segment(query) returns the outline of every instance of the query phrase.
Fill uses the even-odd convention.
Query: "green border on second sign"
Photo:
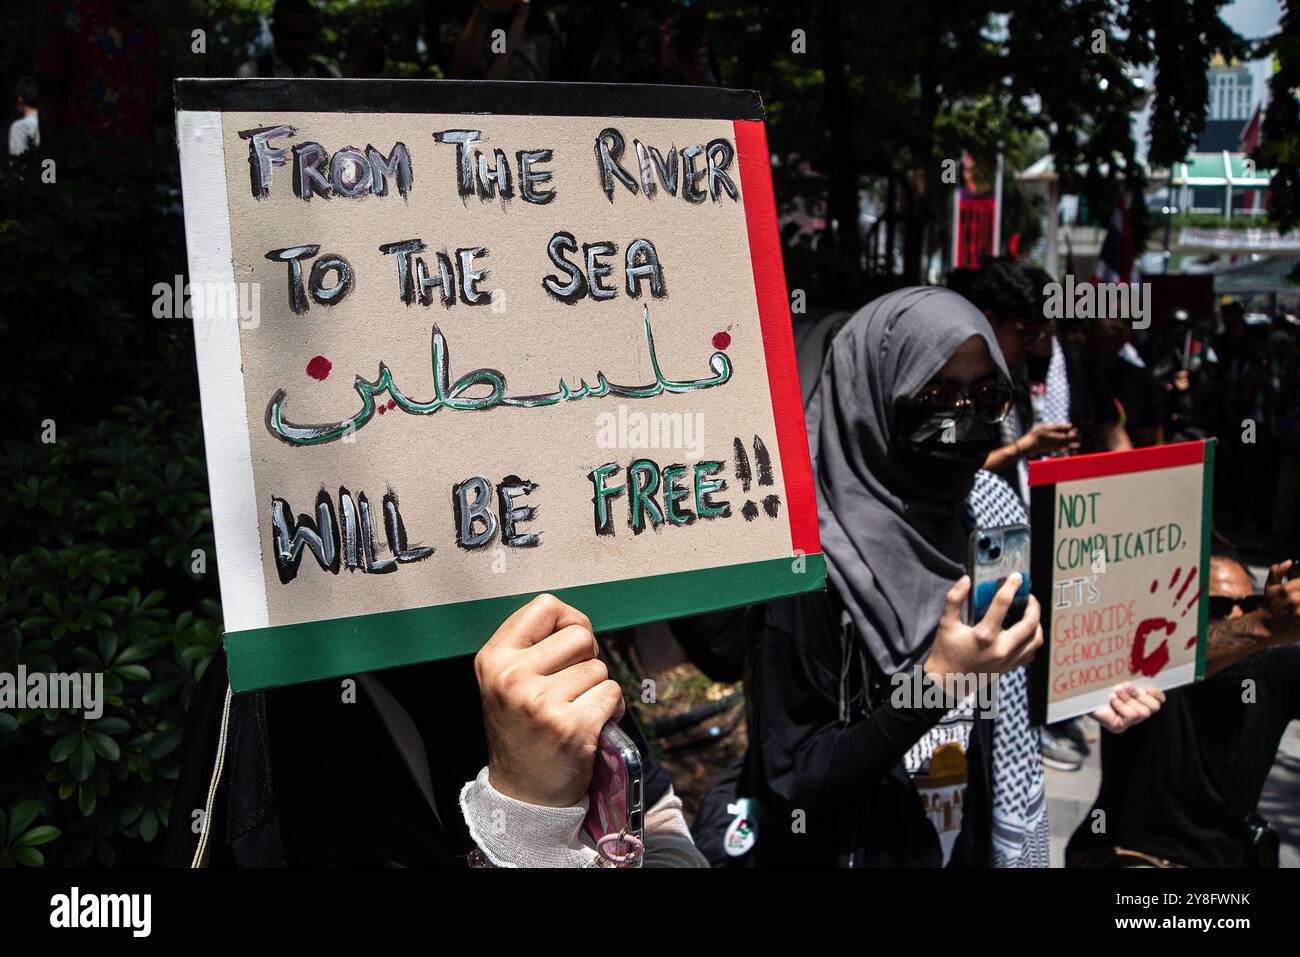
[[[1204,442],[1202,506],[1200,597],[1198,604],[1198,611],[1196,667],[1196,680],[1201,680],[1205,677],[1208,640],[1208,606],[1210,587],[1210,569],[1213,533],[1213,506],[1214,472],[1217,440],[1211,439]]]

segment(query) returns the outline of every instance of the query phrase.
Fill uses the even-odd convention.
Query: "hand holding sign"
[[[1137,688],[1127,682],[1114,689],[1107,705],[1094,711],[1091,716],[1107,730],[1116,734],[1122,733],[1131,727],[1144,721],[1158,711],[1166,699],[1164,692],[1154,687]]]
[[[1039,623],[1040,609],[1037,600],[1031,597],[1021,620],[1005,630],[1002,624],[1020,585],[1021,577],[1013,573],[998,591],[981,621],[974,625],[963,624],[961,614],[971,586],[969,576],[964,576],[953,585],[946,597],[946,606],[939,622],[934,644],[924,664],[925,672],[946,687],[945,677],[949,675],[1006,673],[1028,663],[1044,640]]]
[[[489,781],[496,790],[519,801],[540,806],[569,807],[578,803],[589,788],[600,732],[607,721],[620,718],[624,708],[621,690],[597,655],[597,645],[587,616],[552,595],[540,595],[509,617],[476,655],[475,668],[481,692],[489,756]]]

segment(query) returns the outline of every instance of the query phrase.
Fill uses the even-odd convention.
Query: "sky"
[[[1235,0],[1221,10],[1221,18],[1240,35],[1248,39],[1255,39],[1273,34],[1277,31],[1282,13],[1282,4],[1277,0]]]

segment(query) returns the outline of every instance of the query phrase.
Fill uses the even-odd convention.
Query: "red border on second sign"
[[[1203,463],[1205,456],[1205,443],[1200,440],[1126,451],[1108,452],[1064,458],[1034,461],[1029,464],[1029,483],[1031,487],[1087,479]]]

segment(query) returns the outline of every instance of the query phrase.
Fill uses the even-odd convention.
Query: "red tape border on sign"
[[[792,549],[809,555],[821,552],[815,496],[802,400],[793,341],[788,300],[776,221],[776,213],[765,128],[762,121],[736,120],[734,128],[757,302],[790,528]]]
[[[1195,441],[1124,451],[1108,452],[1064,458],[1033,461],[1029,465],[1029,483],[1031,487],[1158,469],[1170,468],[1201,463],[1205,457],[1205,442]]]

